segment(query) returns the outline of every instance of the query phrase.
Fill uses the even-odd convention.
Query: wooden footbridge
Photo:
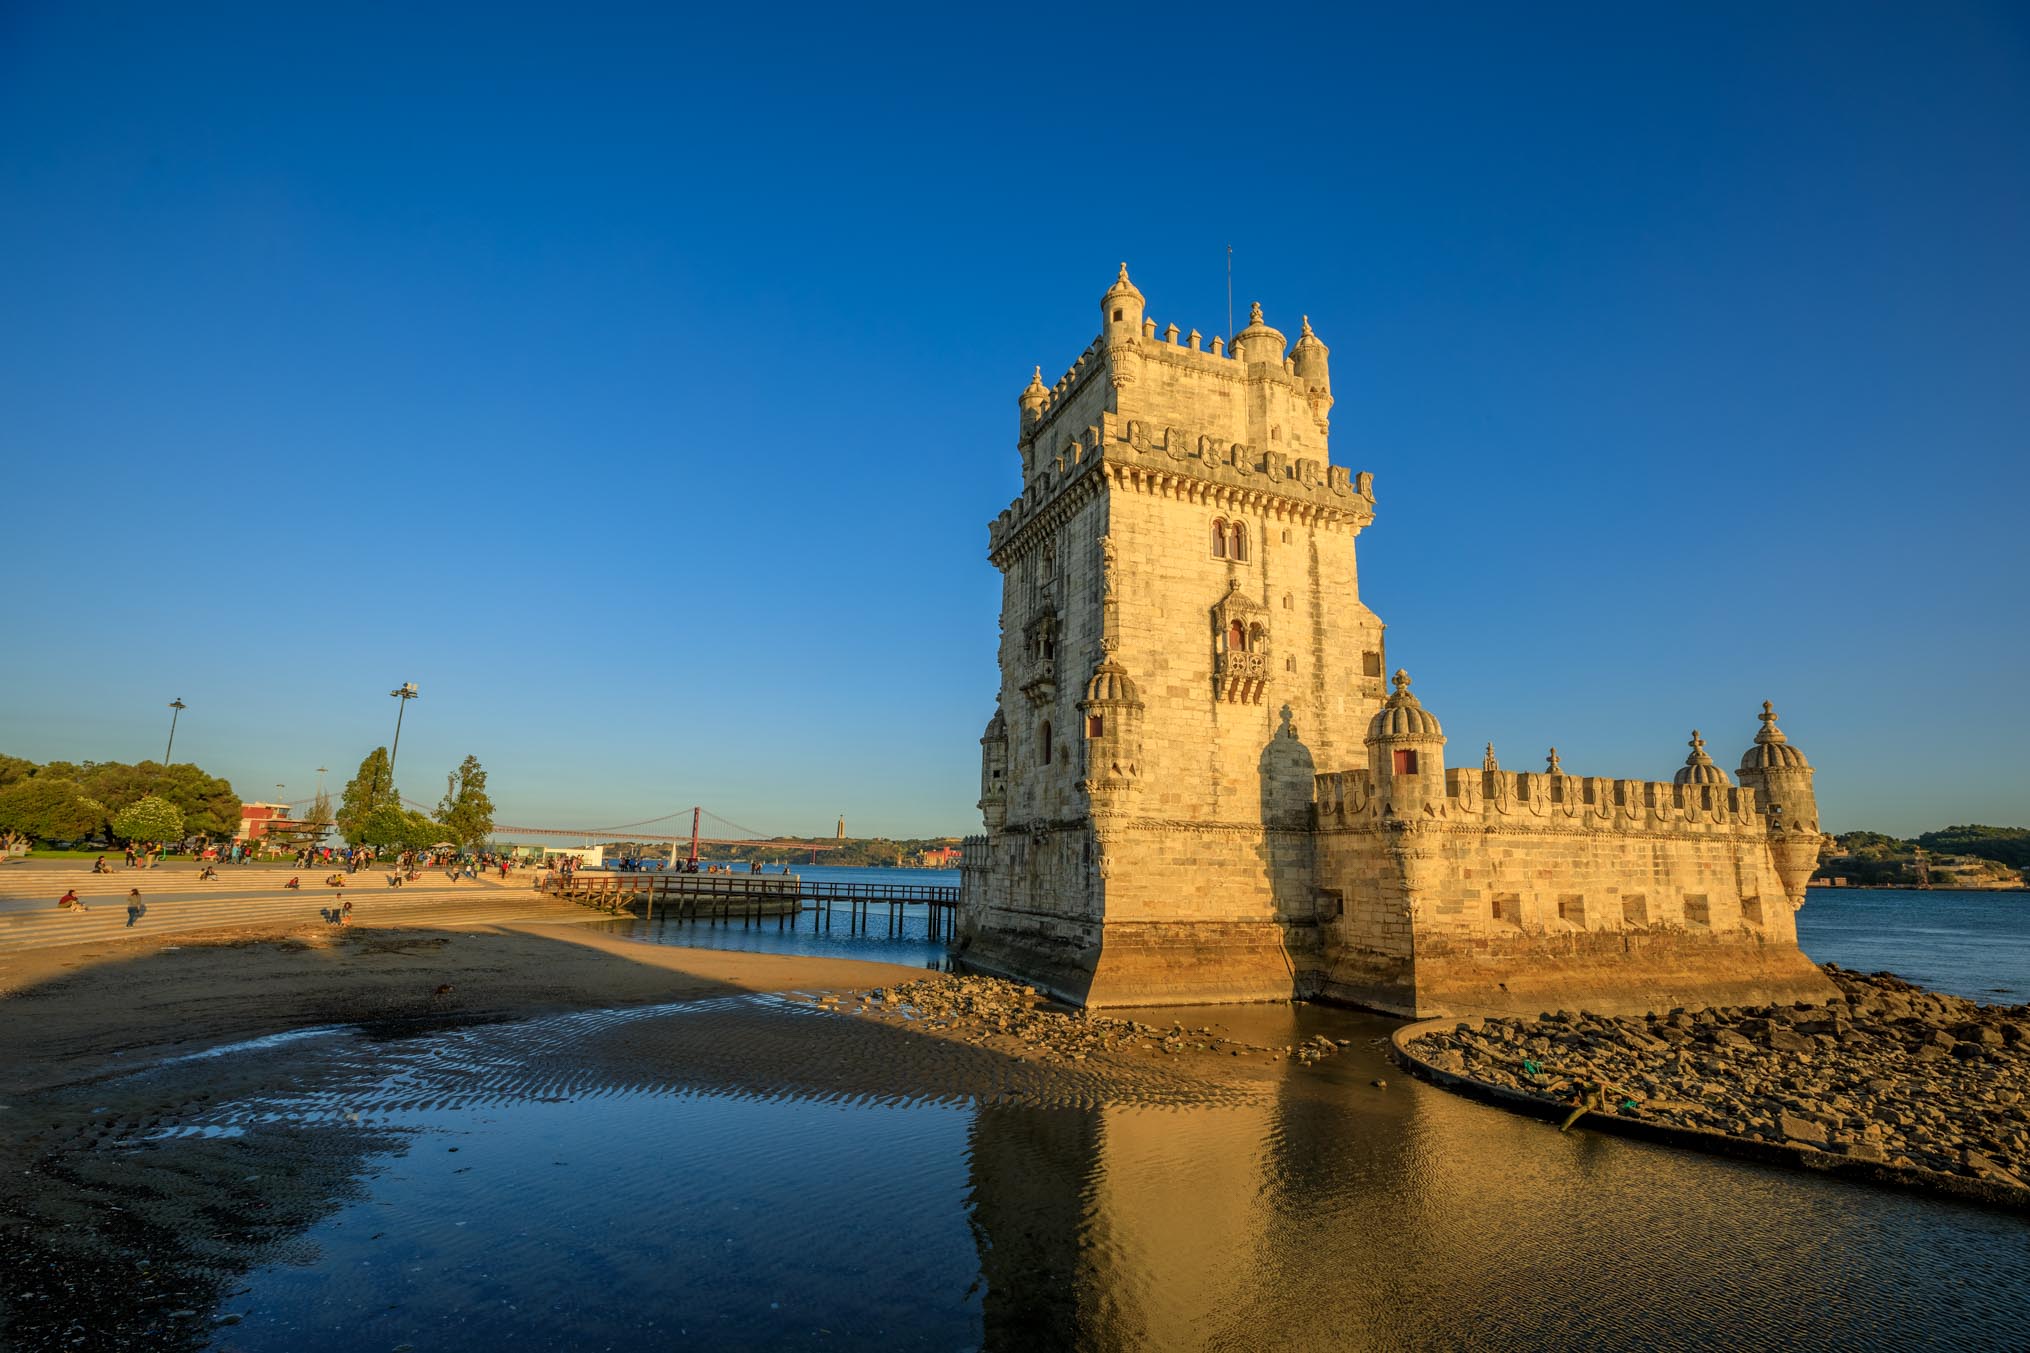
[[[901,933],[908,907],[927,907],[930,939],[950,939],[956,932],[959,889],[954,886],[884,882],[805,881],[795,874],[584,871],[558,876],[547,888],[558,896],[617,913],[639,913],[647,919],[734,921],[753,927],[772,917],[784,929],[805,912],[814,913],[814,923],[830,930],[835,906],[845,909],[851,932],[869,931],[874,910],[884,909],[889,934]]]

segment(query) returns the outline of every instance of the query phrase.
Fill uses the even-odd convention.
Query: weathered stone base
[[[1822,973],[1792,943],[1766,940],[1751,931],[1705,934],[1674,930],[1480,938],[1419,938],[1413,960],[1349,950],[1332,956],[1320,995],[1420,1018],[1485,1014],[1529,1016],[1564,1009],[1615,1015],[1665,1012],[1671,1009],[1826,1001],[1836,993]]]
[[[1284,927],[1273,922],[1194,922],[1170,923],[1111,922],[1090,928],[1090,939],[1073,943],[1062,930],[1019,930],[1002,923],[981,934],[962,938],[953,955],[969,967],[1027,982],[1061,1000],[1094,1009],[1153,1006],[1286,1002],[1308,995],[1310,985],[1300,976],[1300,966],[1316,970],[1315,960],[1303,964],[1293,953]]]

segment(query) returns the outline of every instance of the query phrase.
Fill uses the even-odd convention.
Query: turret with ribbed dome
[[[1141,723],[1144,705],[1138,686],[1119,662],[1107,655],[1097,665],[1078,704],[1084,735],[1085,764],[1081,787],[1097,809],[1119,804],[1119,797],[1132,789],[1138,776],[1141,747]]]
[[[1398,668],[1393,679],[1394,690],[1370,721],[1366,737],[1370,742],[1407,739],[1444,741],[1442,729],[1438,721],[1409,690],[1411,682],[1406,670]]]
[[[1815,870],[1823,844],[1813,784],[1814,771],[1802,752],[1790,742],[1777,726],[1773,703],[1764,701],[1759,718],[1761,727],[1740,762],[1741,785],[1755,790],[1766,819],[1772,853],[1793,907],[1802,906],[1810,877]]]
[[[1777,726],[1772,702],[1764,701],[1759,719],[1762,725],[1749,749],[1742,755],[1739,770],[1745,776],[1752,771],[1765,771],[1773,769],[1810,769],[1809,762],[1801,751],[1789,742],[1786,736]]]
[[[1408,671],[1399,668],[1393,676],[1393,691],[1369,722],[1365,742],[1370,770],[1383,803],[1385,816],[1408,817],[1421,807],[1435,813],[1446,799],[1443,748],[1446,740],[1439,722],[1410,690]]]
[[[1694,729],[1688,745],[1692,750],[1684,765],[1677,770],[1673,780],[1676,785],[1726,786],[1732,783],[1726,773],[1716,764],[1705,750],[1705,743],[1698,730]]]

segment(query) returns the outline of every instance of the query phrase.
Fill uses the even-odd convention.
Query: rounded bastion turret
[[[1096,804],[1134,788],[1141,751],[1141,717],[1145,706],[1137,686],[1121,663],[1108,656],[1097,665],[1078,704],[1084,736],[1084,773],[1080,785]]]
[[[1679,786],[1728,786],[1731,782],[1725,771],[1716,764],[1705,750],[1705,743],[1698,730],[1694,729],[1688,745],[1692,750],[1684,765],[1676,771],[1673,783]]]
[[[1410,679],[1405,669],[1397,669],[1393,679],[1394,690],[1371,719],[1364,739],[1370,768],[1384,815],[1402,818],[1442,804],[1445,799],[1443,749],[1446,740],[1439,721],[1410,690]]]
[[[1740,784],[1755,790],[1766,820],[1772,853],[1793,907],[1802,906],[1806,886],[1819,861],[1821,833],[1813,783],[1814,772],[1804,754],[1778,729],[1772,702],[1765,701],[1759,719],[1762,726],[1739,763]]]

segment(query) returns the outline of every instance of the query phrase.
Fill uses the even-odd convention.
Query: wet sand
[[[578,1009],[674,1002],[745,992],[828,991],[921,977],[923,969],[846,960],[641,945],[572,925],[510,925],[448,931],[362,928],[277,934],[218,933],[31,951],[0,960],[0,1096],[13,1096],[126,1071],[177,1053],[314,1026],[501,1020]]]
[[[0,1342],[12,1347],[197,1348],[216,1330],[208,1316],[245,1273],[295,1255],[304,1231],[358,1195],[365,1160],[401,1147],[379,1120],[411,1110],[675,1089],[800,1101],[1019,1104],[1072,1109],[1111,1104],[1232,1104],[1262,1097],[1280,1050],[1254,1046],[1239,1060],[1204,1039],[1150,1037],[1114,1050],[1067,1051],[1064,1017],[1015,987],[999,995],[1009,1029],[929,1028],[857,993],[926,981],[923,967],[639,944],[575,926],[519,925],[450,932],[364,929],[94,946],[24,955],[0,976],[0,1208]],[[333,1044],[469,1029],[486,1054],[390,1083],[374,1058],[331,1063]],[[348,1105],[343,1115],[249,1115],[245,1107],[297,1092]]]

